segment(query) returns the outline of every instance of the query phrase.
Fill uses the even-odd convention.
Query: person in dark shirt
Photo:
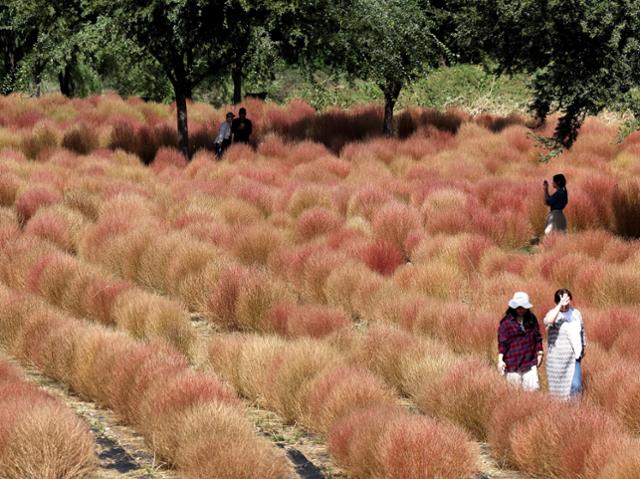
[[[516,292],[509,302],[508,307],[498,329],[498,371],[505,376],[508,381],[521,387],[526,390],[539,390],[538,368],[542,365],[543,355],[542,337],[537,319],[531,311],[532,306],[529,300],[529,296],[524,292]]]
[[[239,111],[239,117],[233,120],[232,126],[232,130],[234,142],[241,143],[249,143],[252,130],[252,122],[246,116],[246,110],[243,106]]]
[[[563,210],[568,205],[568,192],[566,188],[566,177],[562,174],[557,174],[553,176],[553,186],[555,191],[551,196],[549,193],[548,181],[544,180],[543,184],[545,204],[550,207],[550,211],[547,217],[547,221],[545,227],[545,234],[549,234],[556,231],[565,233],[567,229],[567,222]]]

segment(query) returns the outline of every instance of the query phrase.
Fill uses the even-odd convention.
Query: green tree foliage
[[[347,2],[334,2],[330,5],[331,19],[336,23],[332,30],[318,31],[317,26],[314,31],[320,41],[319,46],[324,61],[338,70],[345,70],[351,77],[374,81],[382,91],[385,99],[384,133],[388,135],[392,134],[393,109],[403,87],[425,73],[427,69],[436,65],[445,57],[447,50],[434,34],[437,20],[442,18],[430,3],[416,0],[355,0]],[[327,28],[320,22],[320,28]]]
[[[184,154],[188,157],[188,132],[187,99],[192,97],[193,88],[205,78],[226,68],[228,64],[230,42],[226,41],[229,31],[225,24],[222,9],[225,2],[212,2],[201,0],[154,0],[146,2],[123,0],[95,0],[91,10],[99,16],[111,18],[122,33],[155,59],[162,68],[173,88],[177,107],[177,123],[179,138],[179,145]]]
[[[597,114],[605,108],[618,102],[638,83],[640,70],[640,2],[636,0],[480,0],[460,6],[458,39],[470,48],[480,48],[498,60],[500,71],[509,72],[523,71],[532,74],[532,86],[535,98],[532,108],[542,121],[549,112],[556,110],[563,112],[553,138],[560,144],[569,148],[576,139],[579,128],[587,114]]]
[[[13,2],[5,2],[0,5],[0,51],[2,55],[2,62],[1,66],[2,80],[0,83],[0,91],[4,94],[12,93],[17,85],[17,79],[20,65],[27,54],[31,51],[37,40],[38,36],[38,30],[36,26],[28,22],[25,23],[21,17],[17,16]]]
[[[44,74],[51,72],[57,77],[61,92],[67,96],[75,96],[76,88],[82,76],[81,72],[83,59],[80,34],[87,22],[81,4],[81,0],[7,0],[12,30],[18,38],[26,31],[36,35],[34,41],[30,42],[16,69],[15,82],[24,89],[33,84],[38,92]]]

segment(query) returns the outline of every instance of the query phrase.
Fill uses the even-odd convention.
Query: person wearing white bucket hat
[[[515,293],[508,303],[508,307],[498,329],[498,368],[501,374],[505,375],[508,381],[521,387],[526,390],[539,390],[538,369],[542,363],[543,355],[542,337],[537,319],[530,309],[534,306],[530,303],[528,293],[519,291]]]

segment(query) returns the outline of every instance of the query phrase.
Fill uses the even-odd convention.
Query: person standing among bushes
[[[543,184],[545,204],[550,207],[550,211],[548,215],[545,230],[545,234],[549,234],[553,232],[566,232],[567,228],[567,222],[563,210],[568,205],[568,193],[566,187],[566,177],[562,174],[555,174],[552,180],[555,191],[551,196],[549,193],[549,187],[548,183],[545,179]]]
[[[524,292],[516,292],[508,303],[508,307],[498,329],[498,369],[500,373],[506,376],[506,380],[527,390],[539,390],[538,368],[542,365],[543,353],[542,338],[537,318],[531,311],[532,305],[529,301],[529,295]]]
[[[581,361],[584,356],[586,342],[582,317],[580,312],[571,305],[572,295],[568,289],[560,289],[553,294],[556,306],[547,313],[543,321],[548,332],[548,351],[547,372],[550,394],[555,397],[563,399],[579,396],[582,390],[581,373]]]
[[[252,122],[246,116],[246,109],[243,107],[239,109],[239,117],[233,120],[232,125],[233,141],[239,143],[249,143],[252,130]]]
[[[235,115],[231,112],[226,113],[226,120],[220,126],[219,132],[214,142],[216,155],[219,160],[223,156],[224,152],[229,146],[232,140],[232,123]]]

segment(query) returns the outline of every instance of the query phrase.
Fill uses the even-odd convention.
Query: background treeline
[[[0,6],[0,88],[5,95],[18,90],[37,95],[55,85],[66,97],[81,96],[108,89],[154,101],[176,101],[178,141],[182,152],[189,152],[188,100],[199,99],[216,104],[241,101],[246,91],[263,91],[282,101],[296,95],[309,99],[314,106],[343,105],[351,99],[383,99],[385,108],[382,128],[386,134],[394,133],[393,112],[398,102],[440,107],[455,103],[491,108],[487,92],[502,91],[513,108],[530,107],[540,123],[554,110],[562,113],[553,137],[557,145],[570,148],[585,117],[607,108],[628,110],[638,119],[640,100],[637,88],[640,78],[640,0],[475,0],[433,1],[421,0],[223,0],[153,0],[141,3],[124,0],[3,0]]]

